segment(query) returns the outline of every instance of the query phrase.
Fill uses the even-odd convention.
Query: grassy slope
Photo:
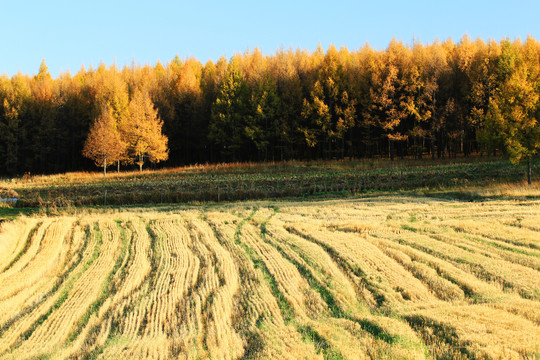
[[[292,197],[332,196],[361,193],[407,191],[421,189],[424,193],[451,192],[456,189],[455,196],[460,196],[460,189],[477,186],[481,187],[520,182],[523,178],[523,168],[511,165],[507,160],[479,158],[464,159],[428,160],[407,160],[392,162],[385,160],[365,160],[322,162],[295,162],[204,165],[154,171],[114,173],[104,177],[98,173],[72,173],[11,179],[0,183],[0,185],[14,190],[21,195],[17,207],[40,207],[147,204],[189,202],[213,202]],[[540,171],[540,164],[534,163],[533,173]]]

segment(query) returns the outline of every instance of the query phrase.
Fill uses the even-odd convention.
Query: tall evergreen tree
[[[22,126],[21,119],[24,118],[24,107],[30,99],[30,90],[22,75],[17,75],[10,79],[3,77],[0,78],[0,160],[1,168],[5,168],[5,174],[16,175],[20,168]]]
[[[211,141],[220,147],[220,151],[230,157],[233,161],[237,161],[237,155],[239,151],[246,143],[246,135],[245,130],[246,124],[246,120],[250,115],[250,93],[245,80],[241,72],[237,62],[234,58],[229,65],[227,72],[219,88],[216,99],[212,106],[211,121],[209,125],[209,132],[208,136]]]
[[[277,94],[277,86],[275,80],[266,74],[258,83],[251,96],[251,114],[247,119],[245,130],[246,135],[255,145],[259,154],[262,154],[262,158],[266,161],[268,160],[268,148],[275,145],[279,136],[279,128],[278,117],[280,116],[281,108],[280,100]],[[261,156],[257,159],[261,161]]]
[[[55,172],[60,171],[59,163],[56,161],[57,157],[56,149],[62,140],[57,134],[56,124],[57,118],[57,109],[55,84],[49,72],[44,60],[41,63],[38,74],[34,77],[30,83],[31,95],[33,99],[28,105],[27,112],[25,116],[25,120],[22,125],[26,128],[23,140],[23,149],[25,153],[25,161],[23,166],[30,171],[47,172]]]

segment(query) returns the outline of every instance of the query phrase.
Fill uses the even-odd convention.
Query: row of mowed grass
[[[524,179],[524,166],[514,166],[509,161],[493,158],[472,157],[468,158],[437,160],[408,160],[391,162],[383,159],[373,160],[360,160],[301,162],[297,161],[273,163],[221,164],[138,172],[109,173],[106,177],[99,173],[72,173],[44,176],[29,176],[5,180],[0,185],[16,191],[20,198],[15,207],[50,207],[148,204],[190,202],[213,202],[292,197],[303,197],[333,194],[358,194],[371,192],[422,189],[430,190],[453,189],[471,186],[518,182]],[[533,174],[540,172],[540,164],[537,160],[533,164]]]

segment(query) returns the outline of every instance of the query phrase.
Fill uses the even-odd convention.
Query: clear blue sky
[[[158,0],[150,1],[98,0],[94,1],[62,0],[0,0],[0,74],[11,76],[19,71],[31,75],[36,73],[43,58],[54,77],[67,70],[74,74],[83,65],[97,67],[101,61],[108,65],[114,62],[120,67],[131,64],[155,64],[159,59],[165,64],[177,55],[181,58],[194,57],[205,63],[208,59],[216,60],[221,56],[230,57],[234,54],[258,47],[266,54],[271,54],[281,47],[286,48],[314,50],[320,42],[325,49],[331,43],[354,50],[368,42],[377,49],[384,49],[393,37],[410,44],[413,38],[424,43],[451,37],[457,42],[466,33],[473,38],[496,39],[533,36],[540,41],[540,0],[467,0],[441,1],[437,0],[367,1],[316,0],[306,1],[283,0],[187,1]]]

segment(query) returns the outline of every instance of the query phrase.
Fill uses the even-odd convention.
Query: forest
[[[383,50],[372,49],[368,44],[354,51],[332,45],[325,51],[320,45],[313,53],[306,50],[281,49],[268,56],[257,49],[203,64],[195,58],[181,59],[177,57],[165,64],[125,66],[121,69],[114,65],[79,70],[76,74],[64,73],[53,79],[43,60],[36,76],[21,74],[0,77],[0,175],[6,176],[98,169],[82,152],[93,123],[106,112],[113,124],[129,123],[133,113],[131,105],[140,94],[147,94],[168,145],[168,152],[162,149],[163,156],[155,158],[154,167],[238,161],[265,161],[389,157],[393,159],[430,157],[437,158],[506,152],[515,162],[534,157],[540,148],[540,127],[537,121],[540,111],[540,43],[535,39],[486,41],[465,36],[458,42],[450,40],[428,44],[414,42],[411,46],[395,39]],[[133,168],[134,159],[122,158],[122,168]]]

